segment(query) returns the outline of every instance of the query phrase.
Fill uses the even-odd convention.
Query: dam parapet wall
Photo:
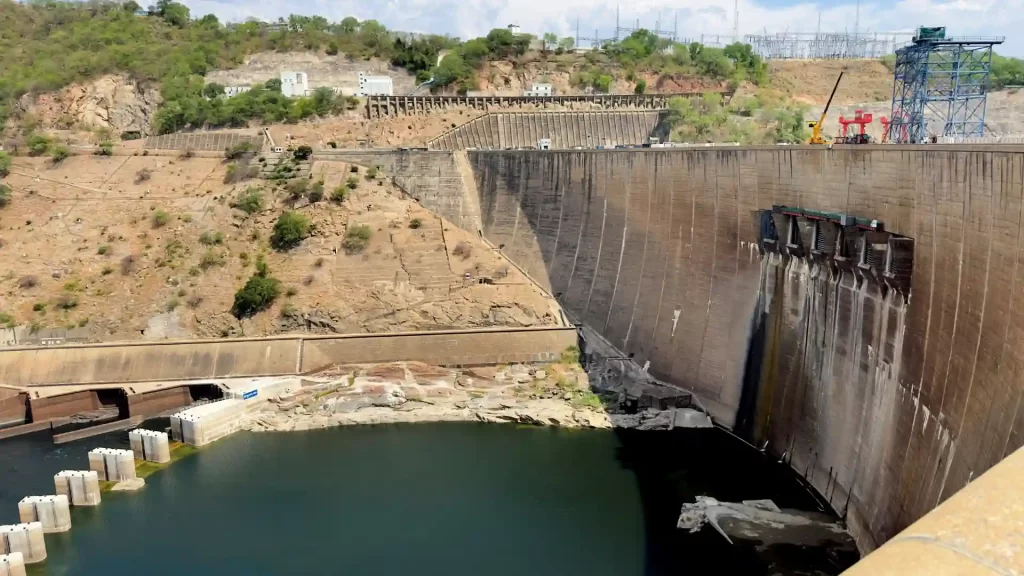
[[[929,146],[744,147],[679,150],[470,151],[469,156],[479,194],[484,236],[553,293],[571,314],[659,378],[694,391],[718,422],[782,457],[848,520],[863,551],[873,549],[950,496],[1024,443],[1024,411],[1020,411],[1024,345],[1021,249],[1024,148],[1016,146]],[[817,255],[813,240],[800,240],[806,253],[763,249],[762,212],[780,206],[881,222],[880,230],[914,243],[907,286],[857,272],[865,254],[847,254],[856,261],[839,265],[834,254]],[[792,238],[808,233],[808,218],[802,218]],[[880,251],[889,240],[871,240]]]

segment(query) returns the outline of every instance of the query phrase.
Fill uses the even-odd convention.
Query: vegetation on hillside
[[[0,37],[0,123],[12,112],[14,101],[25,94],[51,91],[107,73],[126,73],[138,81],[159,83],[164,101],[156,117],[156,131],[164,133],[187,128],[241,126],[252,120],[267,122],[292,122],[353,108],[356,103],[323,89],[306,98],[288,99],[281,94],[279,81],[272,80],[232,99],[224,97],[223,86],[205,84],[203,76],[211,70],[237,67],[248,54],[260,51],[320,50],[359,59],[378,58],[408,69],[421,83],[432,78],[434,87],[476,88],[475,72],[486,60],[518,58],[530,50],[535,37],[500,29],[464,42],[445,36],[430,35],[406,41],[373,19],[361,22],[351,17],[333,23],[320,16],[291,16],[271,24],[253,21],[223,25],[213,14],[194,19],[186,5],[169,0],[160,0],[146,12],[133,0],[119,2],[96,0],[88,3],[51,1],[22,4],[0,0],[0,21],[8,32]],[[589,55],[586,69],[578,74],[577,83],[601,90],[610,89],[611,76],[597,70],[607,64],[623,66],[627,77],[642,72],[699,74],[725,80],[763,80],[763,65],[747,46],[736,44],[723,49],[675,44],[642,29],[618,43],[612,42]],[[560,54],[573,47],[572,38],[561,38],[545,33],[542,54]],[[439,64],[438,55],[444,50],[451,50]]]
[[[738,98],[725,105],[720,94],[710,93],[691,99],[677,97],[670,99],[668,121],[672,130],[671,137],[673,141],[691,143],[722,142],[736,142],[742,144],[768,144],[783,143],[794,144],[803,142],[808,138],[804,116],[806,110],[805,106],[782,102],[774,93],[767,90],[759,90],[754,96]]]

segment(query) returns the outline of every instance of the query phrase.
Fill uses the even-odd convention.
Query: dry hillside
[[[769,74],[771,86],[781,92],[784,96],[809,105],[824,105],[827,101],[840,72],[844,71],[844,75],[834,99],[834,104],[852,104],[885,100],[891,99],[893,78],[892,71],[878,60],[774,60],[769,62]]]
[[[326,199],[311,205],[305,198],[289,203],[285,191],[260,180],[225,185],[226,165],[220,159],[141,156],[88,157],[79,155],[54,166],[49,160],[18,158],[5,182],[14,190],[13,201],[0,212],[0,310],[19,325],[40,327],[87,326],[94,340],[261,335],[288,332],[379,332],[454,327],[539,325],[555,323],[556,306],[484,244],[406,199],[382,178],[371,180],[342,163],[319,162],[312,165],[313,179],[323,179],[327,193],[356,175],[359,185],[340,205]],[[255,263],[262,256],[284,288],[273,308],[241,322],[229,313],[235,292],[254,273]],[[315,226],[315,233],[294,250],[279,254],[267,244],[276,218],[288,207],[306,215]],[[242,191],[256,185],[264,189],[265,208],[250,216],[230,206]],[[347,230],[356,225],[368,225],[373,235],[363,252],[349,256],[341,245]],[[170,217],[162,227],[154,220],[162,210]],[[493,278],[494,285],[478,284],[479,277]]]

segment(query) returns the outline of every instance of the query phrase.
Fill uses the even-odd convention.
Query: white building
[[[514,35],[522,34],[521,33],[521,28],[519,25],[515,24],[510,24],[506,28]]]
[[[248,85],[240,85],[236,86],[224,86],[224,93],[225,97],[231,97],[236,96],[245,92],[247,92],[252,88]]]
[[[358,76],[359,89],[356,95],[361,96],[375,96],[380,95],[389,96],[393,95],[393,84],[392,79],[388,76],[373,76],[360,72]]]
[[[291,97],[302,97],[306,95],[309,90],[308,80],[308,76],[305,72],[283,71],[280,73],[281,91],[284,96]]]
[[[549,83],[534,83],[531,88],[531,89],[524,92],[524,96],[544,96],[548,97],[553,95],[553,86]]]

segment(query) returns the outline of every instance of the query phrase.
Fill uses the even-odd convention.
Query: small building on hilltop
[[[285,71],[280,72],[281,89],[281,93],[288,97],[304,97],[309,91],[308,75],[304,72]]]
[[[393,95],[393,84],[392,79],[388,76],[373,76],[360,72],[358,75],[358,82],[359,88],[356,96],[389,96]]]
[[[526,90],[524,93],[525,96],[546,97],[554,96],[553,85],[549,83],[534,83],[530,90]]]
[[[249,91],[252,87],[249,85],[239,85],[235,86],[224,86],[224,96],[230,98]]]

